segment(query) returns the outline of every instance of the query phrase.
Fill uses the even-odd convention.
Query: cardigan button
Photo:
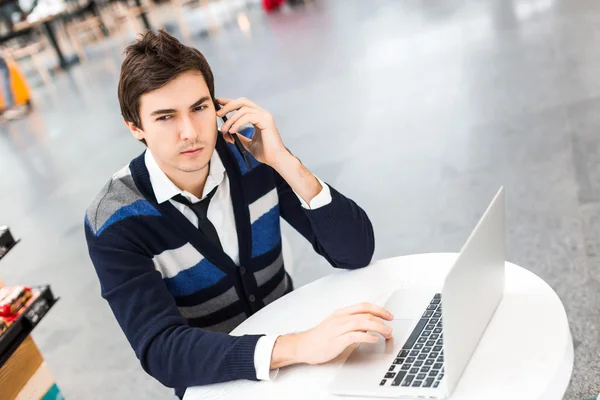
[[[251,302],[255,302],[256,300],[255,296],[251,294],[249,297],[249,301]]]
[[[240,267],[239,270],[241,275],[245,275],[247,271],[244,266]]]

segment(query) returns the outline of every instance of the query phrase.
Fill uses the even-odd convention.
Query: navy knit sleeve
[[[313,210],[308,210],[302,207],[296,195],[284,179],[274,171],[278,190],[280,211],[281,216],[310,242],[317,253],[325,257],[333,267],[347,269],[355,269],[367,266],[372,260],[375,245],[373,228],[371,222],[363,209],[329,185],[332,201],[326,205]]]
[[[86,225],[86,235],[90,256],[100,281],[102,295],[108,302],[117,320],[146,372],[166,386],[180,389],[189,387],[240,379],[257,380],[254,364],[254,352],[259,336],[251,335],[236,337],[221,333],[207,332],[189,325],[179,312],[174,299],[163,282],[160,273],[154,269],[152,259],[140,251],[123,235],[105,231],[98,238]]]

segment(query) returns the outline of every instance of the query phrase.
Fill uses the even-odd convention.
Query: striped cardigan
[[[111,178],[88,208],[85,220],[85,230],[89,253],[100,282],[102,295],[107,301],[145,370],[166,386],[177,388],[180,395],[187,387],[239,379],[256,379],[254,364],[254,351],[259,335],[235,337],[226,334],[249,316],[293,289],[293,284],[284,267],[281,249],[280,217],[284,218],[312,244],[316,252],[326,258],[334,267],[349,269],[364,267],[370,262],[374,249],[374,237],[371,223],[361,208],[331,187],[331,204],[315,210],[305,210],[287,183],[271,168],[252,159],[252,168],[248,168],[237,152],[219,136],[216,148],[228,174],[239,244],[240,262],[238,266],[221,250],[212,245],[170,202],[157,203],[142,154]]]

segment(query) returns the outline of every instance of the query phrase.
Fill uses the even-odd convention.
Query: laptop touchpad
[[[366,356],[387,356],[391,354],[397,354],[399,350],[403,345],[408,337],[414,324],[414,320],[395,320],[391,321],[385,321],[386,324],[392,327],[392,339],[387,340],[377,333],[379,340],[377,343],[363,343],[354,350],[353,356],[360,359]]]

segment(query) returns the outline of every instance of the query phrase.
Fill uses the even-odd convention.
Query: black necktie
[[[214,195],[218,187],[215,187],[204,199],[196,203],[192,203],[181,194],[175,195],[172,199],[187,206],[195,213],[198,218],[198,228],[207,238],[211,243],[221,250],[223,249],[216,230],[214,226],[207,217],[207,212],[210,200]]]

